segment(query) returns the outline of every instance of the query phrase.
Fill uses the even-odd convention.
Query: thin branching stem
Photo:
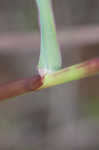
[[[90,60],[82,63],[71,66],[51,74],[46,74],[46,75],[42,77],[39,75],[37,75],[31,78],[15,81],[8,83],[7,83],[0,85],[0,100],[2,100],[14,97],[25,94],[26,93],[35,91],[50,87],[70,82],[74,80],[78,80],[84,78],[99,74],[99,58],[95,58],[95,59]]]
[[[62,84],[73,81],[73,80],[77,80],[88,77],[98,74],[99,74],[99,58],[96,58],[88,61],[86,61],[82,63],[71,66],[64,69],[62,69],[56,72],[51,74],[47,74],[43,80],[43,86],[42,84],[41,88],[46,88],[61,84]]]

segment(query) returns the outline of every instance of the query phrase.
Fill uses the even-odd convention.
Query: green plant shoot
[[[40,57],[38,67],[39,73],[44,73],[42,74],[49,73],[59,70],[61,67],[61,56],[59,47],[56,37],[56,32],[54,20],[53,13],[51,5],[51,0],[36,0],[39,12],[40,22],[41,38],[41,42]]]

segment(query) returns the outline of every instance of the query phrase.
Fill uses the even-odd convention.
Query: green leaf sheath
[[[46,72],[47,73],[55,71],[60,69],[61,67],[61,56],[59,47],[56,37],[56,31],[54,21],[53,13],[51,5],[51,0],[36,0],[39,12],[40,22],[41,38],[41,44],[40,57],[38,67],[39,70],[42,70]]]

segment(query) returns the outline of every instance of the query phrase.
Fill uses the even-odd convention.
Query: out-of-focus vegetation
[[[36,4],[34,0],[28,0],[30,1],[24,0],[9,0],[11,1],[0,0],[0,30],[1,32],[14,31],[18,31],[22,32],[26,31],[29,32],[36,31],[38,27],[38,22],[37,13]]]

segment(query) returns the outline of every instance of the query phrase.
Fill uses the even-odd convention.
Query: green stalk
[[[75,80],[77,80],[87,77],[94,75],[99,74],[99,57],[98,59],[94,59],[89,61],[87,61],[83,63],[75,65],[72,66],[61,70],[54,73],[45,75],[45,76],[42,82],[43,82],[42,87],[41,85],[40,89],[45,88],[51,87],[57,85],[69,82]]]
[[[56,37],[56,31],[54,21],[53,13],[51,5],[51,0],[36,0],[39,12],[40,22],[41,38],[41,42],[40,57],[38,67],[40,74],[43,70],[43,73],[51,73],[51,72],[59,70],[61,67],[61,57],[58,43]]]

